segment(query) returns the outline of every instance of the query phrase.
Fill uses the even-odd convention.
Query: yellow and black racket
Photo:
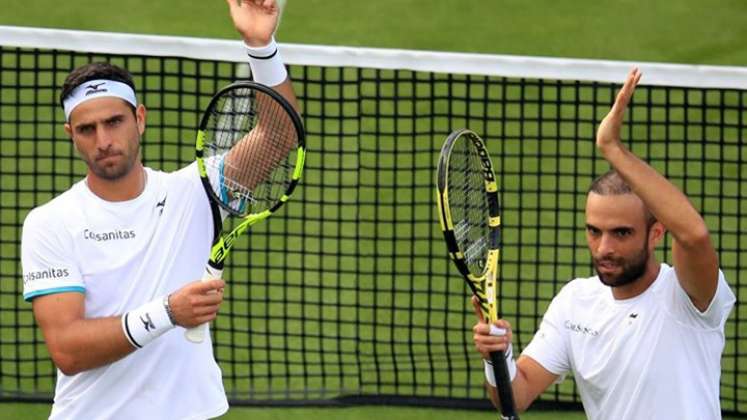
[[[467,129],[461,129],[449,134],[441,149],[437,177],[439,218],[450,256],[472,291],[479,299],[484,317],[492,323],[498,319],[496,287],[500,249],[500,236],[501,218],[497,184],[492,165],[485,143],[476,133]],[[498,391],[503,419],[517,419],[510,378],[503,351],[490,353]]]
[[[211,100],[200,122],[196,144],[196,159],[203,185],[214,207],[230,215],[241,218],[240,223],[229,233],[215,238],[203,280],[221,277],[225,260],[236,238],[254,224],[269,217],[288,200],[298,183],[303,169],[305,155],[303,126],[298,114],[284,97],[272,89],[263,85],[248,81],[234,83],[220,90]],[[196,343],[203,341],[207,330],[207,323],[185,331],[187,339]],[[215,232],[222,230],[222,219],[215,210]]]

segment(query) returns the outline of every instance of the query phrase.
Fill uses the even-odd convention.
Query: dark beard
[[[622,271],[619,275],[611,276],[601,273],[598,268],[599,262],[605,259],[600,259],[594,258],[595,269],[601,282],[610,287],[620,287],[632,283],[639,278],[645,273],[649,255],[648,249],[644,246],[642,250],[631,258],[626,260],[615,258],[611,260],[622,267]]]
[[[121,152],[125,159],[119,166],[106,166],[98,164],[96,161],[91,161],[84,158],[90,170],[100,178],[110,181],[115,181],[120,179],[127,175],[132,169],[135,166],[136,160],[139,156],[139,140],[136,144],[128,146],[127,150]]]
[[[89,165],[89,168],[100,178],[110,181],[115,181],[120,179],[127,175],[134,166],[134,160],[128,159],[118,166],[101,166],[92,161]]]

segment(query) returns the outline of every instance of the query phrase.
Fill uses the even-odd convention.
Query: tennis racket
[[[492,165],[485,143],[478,135],[467,129],[460,129],[450,134],[445,141],[440,152],[437,177],[439,219],[450,256],[472,291],[479,299],[483,315],[492,322],[498,319],[496,286],[500,247],[500,207],[497,184]],[[517,419],[510,378],[503,351],[490,353],[498,391],[503,419]]]
[[[212,204],[226,214],[238,217],[240,221],[232,231],[221,236],[216,234],[222,230],[222,217],[214,217],[216,236],[202,281],[221,277],[225,260],[237,237],[253,225],[269,217],[288,200],[298,183],[303,169],[305,152],[303,127],[299,115],[281,95],[269,87],[252,82],[237,82],[222,89],[212,98],[200,121],[196,143],[196,159],[202,183]],[[208,328],[206,323],[187,330],[185,334],[188,340],[197,343],[203,341]]]

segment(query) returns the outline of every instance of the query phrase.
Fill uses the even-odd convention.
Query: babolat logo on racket
[[[232,246],[234,241],[242,232],[236,232],[234,231],[225,237],[221,239],[219,243],[214,247],[212,259],[216,262],[221,262],[226,258],[228,251]]]
[[[494,181],[494,176],[492,170],[492,165],[487,151],[484,146],[483,142],[476,138],[472,138],[473,143],[477,150],[482,163],[483,168],[483,172],[484,178],[488,181]]]
[[[107,84],[104,82],[95,84],[92,83],[86,86],[86,91],[85,95],[88,96],[94,94],[106,92],[108,92],[108,90],[104,88],[98,88],[101,86]]]

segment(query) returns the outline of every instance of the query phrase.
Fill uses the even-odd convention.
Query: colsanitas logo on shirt
[[[23,279],[25,285],[36,280],[51,279],[66,277],[70,275],[68,268],[50,268],[45,270],[32,271],[24,274]]]
[[[134,230],[117,230],[106,232],[94,232],[88,229],[84,229],[83,235],[85,239],[92,240],[100,242],[118,240],[122,240],[133,239],[137,236]]]
[[[564,327],[569,330],[578,333],[595,337],[600,334],[599,330],[592,329],[592,328],[575,323],[570,320],[566,320],[564,323]]]

